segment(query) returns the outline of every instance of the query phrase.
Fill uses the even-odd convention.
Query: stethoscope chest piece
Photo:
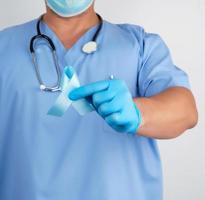
[[[97,51],[97,46],[98,46],[96,42],[95,41],[91,41],[87,43],[83,46],[82,51],[87,54],[91,54]]]

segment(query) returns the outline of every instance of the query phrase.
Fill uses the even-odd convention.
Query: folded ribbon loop
[[[64,114],[68,109],[71,105],[76,109],[79,114],[83,116],[84,115],[94,110],[94,108],[86,99],[82,99],[77,101],[71,101],[68,96],[69,96],[69,93],[74,89],[80,87],[80,82],[77,75],[75,71],[72,67],[65,67],[63,75],[61,82],[61,88],[62,92],[61,93],[57,99],[55,103],[50,109],[48,112],[48,115],[51,115],[60,117],[64,115]]]

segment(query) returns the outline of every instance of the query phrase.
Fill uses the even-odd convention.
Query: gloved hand
[[[74,101],[83,98],[92,98],[92,103],[96,110],[105,120],[112,128],[119,132],[124,132],[134,134],[136,134],[139,127],[141,123],[141,114],[139,110],[134,103],[133,99],[125,82],[121,80],[104,80],[106,81],[101,81],[82,86],[74,90],[69,94],[69,98]]]

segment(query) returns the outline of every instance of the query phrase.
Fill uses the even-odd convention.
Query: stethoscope
[[[60,67],[58,62],[58,58],[56,52],[56,48],[51,38],[46,35],[41,33],[40,26],[41,21],[43,20],[43,16],[41,16],[38,21],[36,27],[37,33],[38,34],[33,37],[32,38],[30,42],[30,51],[32,56],[32,60],[34,65],[37,78],[40,85],[40,88],[42,91],[53,92],[61,91],[61,85],[60,87],[61,81],[61,76]],[[35,41],[39,40],[41,39],[45,40],[48,44],[52,52],[52,55],[56,71],[57,75],[57,81],[56,85],[50,87],[45,85],[41,77],[38,64],[34,46],[35,45]],[[98,16],[100,20],[100,24],[96,32],[91,41],[87,42],[84,46],[83,44],[82,50],[84,53],[88,55],[96,52],[98,47],[97,40],[99,34],[102,28],[103,22],[103,20],[101,16],[99,14]]]

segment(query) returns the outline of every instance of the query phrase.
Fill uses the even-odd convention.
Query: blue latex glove
[[[105,120],[112,128],[119,132],[125,132],[133,134],[136,134],[139,127],[141,123],[141,114],[139,110],[134,103],[133,99],[125,82],[121,80],[107,80],[105,81],[101,81],[89,84],[73,90],[69,95],[69,98],[74,101],[83,98],[91,99],[93,104],[97,111]]]

